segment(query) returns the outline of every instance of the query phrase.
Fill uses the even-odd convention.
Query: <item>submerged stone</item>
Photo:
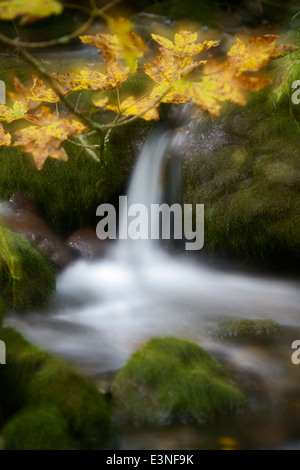
[[[251,337],[261,337],[265,338],[272,337],[276,337],[280,332],[280,325],[276,322],[272,320],[266,319],[259,319],[255,320],[251,319],[238,319],[235,318],[223,320],[218,323],[217,335],[224,337],[238,337],[242,338]]]

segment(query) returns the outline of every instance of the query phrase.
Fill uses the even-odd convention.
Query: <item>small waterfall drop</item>
[[[121,367],[135,350],[152,337],[171,335],[192,339],[210,351],[229,357],[236,363],[254,370],[270,381],[278,364],[270,357],[266,357],[254,350],[242,350],[223,341],[209,333],[216,325],[219,319],[234,317],[243,318],[271,318],[283,325],[299,328],[300,291],[297,283],[281,280],[250,276],[238,273],[220,272],[180,257],[166,253],[155,240],[122,240],[117,242],[105,259],[91,261],[81,260],[72,264],[59,276],[57,284],[57,295],[44,311],[25,315],[11,314],[9,324],[15,326],[32,342],[54,353],[87,367],[95,373],[114,371]],[[167,132],[155,132],[142,149],[132,176],[128,193],[128,205],[135,203],[149,204],[161,201],[163,196],[161,175],[167,153],[172,151],[183,141],[181,136]],[[127,222],[124,214],[121,225]]]
[[[151,211],[151,204],[157,203],[161,203],[163,194],[162,170],[166,155],[167,150],[170,145],[170,138],[167,132],[156,131],[145,144],[138,159],[131,178],[128,191],[127,200],[128,207],[138,204],[143,204],[147,209],[149,215]],[[158,243],[153,242],[150,237],[146,240],[118,240],[114,256],[121,259],[127,256],[139,264],[154,256],[158,255],[157,250],[159,250]],[[127,233],[128,227],[128,222],[127,213],[123,213],[121,217],[119,232]]]

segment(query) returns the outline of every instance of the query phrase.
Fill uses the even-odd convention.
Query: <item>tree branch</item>
[[[67,44],[74,39],[83,34],[91,27],[95,19],[95,16],[90,16],[86,22],[79,28],[74,32],[56,39],[46,41],[34,42],[24,42],[17,39],[13,39],[9,38],[0,32],[0,42],[8,46],[12,47],[28,49],[29,48],[35,49],[40,48],[45,48],[54,46],[58,45]]]

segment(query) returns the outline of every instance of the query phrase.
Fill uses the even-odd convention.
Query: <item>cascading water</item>
[[[150,338],[156,336],[174,335],[192,339],[220,357],[225,357],[242,368],[252,369],[269,381],[282,372],[280,366],[268,352],[229,344],[209,334],[220,318],[236,317],[241,318],[271,318],[283,325],[299,328],[300,291],[297,283],[272,279],[252,277],[236,273],[226,273],[217,271],[187,260],[184,256],[169,255],[160,248],[159,244],[144,240],[140,241],[120,240],[105,259],[94,261],[78,261],[68,267],[58,279],[56,298],[48,305],[46,311],[33,313],[26,316],[11,315],[9,323],[17,327],[28,339],[44,348],[87,367],[94,373],[113,371],[122,366],[133,352]],[[178,141],[178,137],[167,132],[154,134],[144,147],[137,162],[128,192],[128,204],[141,203],[147,205],[160,201],[162,196],[162,184],[161,175],[166,155]],[[126,223],[125,216],[121,225]]]

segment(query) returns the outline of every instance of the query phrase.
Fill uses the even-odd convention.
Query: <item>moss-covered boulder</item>
[[[253,338],[270,338],[277,337],[280,332],[280,325],[276,322],[272,320],[266,319],[242,319],[235,318],[231,319],[222,320],[218,323],[218,327],[216,331],[217,335],[223,337]]]
[[[193,421],[200,423],[210,420],[221,414],[231,413],[241,409],[245,404],[245,399],[242,393],[230,379],[221,365],[199,346],[189,341],[171,337],[152,339],[140,350],[132,355],[128,362],[118,373],[113,383],[112,390],[115,408],[115,415],[118,423],[131,422],[139,426],[144,423],[157,424],[169,424],[174,421],[186,422]]]
[[[0,280],[1,294],[7,306],[22,310],[30,309],[42,306],[55,290],[55,279],[54,275],[43,258],[32,246],[29,241],[14,233],[0,226]]]
[[[202,118],[195,127],[191,147],[185,148],[184,175],[184,202],[194,204],[205,203],[205,249],[210,252],[224,253],[231,256],[235,255],[246,260],[263,262],[267,264],[298,267],[300,256],[300,193],[299,124],[291,111],[291,87],[287,95],[277,100],[275,84],[252,96],[247,106],[241,107],[229,104],[218,118]],[[287,66],[286,61],[276,70],[277,82],[283,67]],[[297,43],[292,37],[289,42]]]
[[[2,413],[0,417],[0,434],[4,440],[4,449],[100,449],[108,446],[112,436],[112,428],[109,410],[105,398],[97,389],[91,381],[77,373],[74,369],[28,343],[24,338],[12,329],[4,328],[0,330],[0,338],[5,341],[7,353],[7,365],[0,368],[0,409]]]
[[[67,430],[67,423],[60,415],[56,409],[53,410],[40,408],[29,408],[23,409],[10,419],[2,431],[2,436],[5,444],[5,450],[69,450],[72,446]]]

